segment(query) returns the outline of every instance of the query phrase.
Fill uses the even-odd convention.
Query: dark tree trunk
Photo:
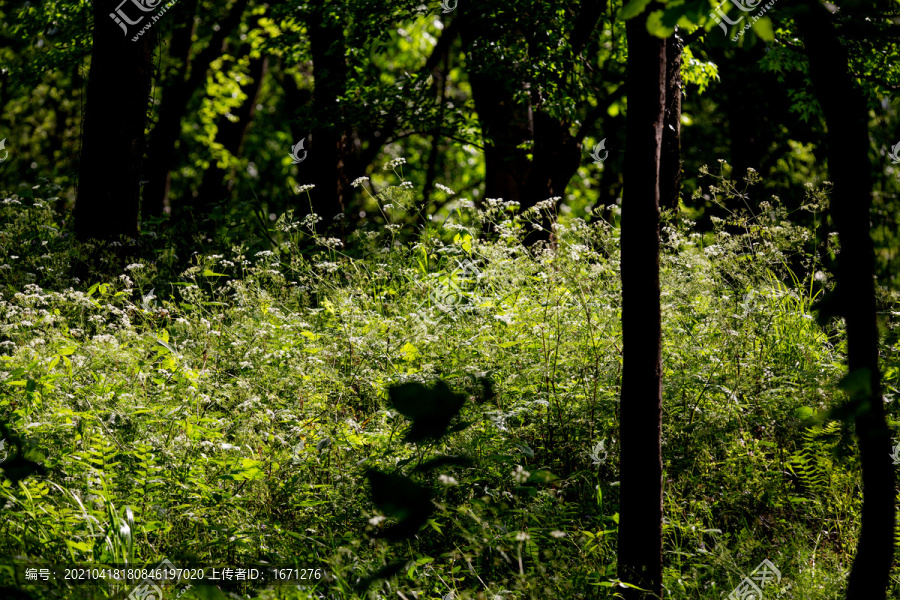
[[[626,88],[628,99],[621,233],[621,254],[623,363],[620,422],[621,460],[620,523],[618,535],[618,578],[649,591],[643,592],[630,588],[623,590],[624,598],[631,600],[661,597],[662,590],[662,471],[661,448],[661,328],[659,262],[660,165],[666,89],[666,41],[649,35],[646,28],[646,15],[660,6],[653,2],[643,13],[625,24],[628,50]]]
[[[446,78],[450,68],[450,57],[447,53],[442,70],[434,69],[433,75],[437,89],[438,112],[432,134],[432,146],[427,161],[425,181],[423,189],[423,198],[420,210],[416,217],[417,225],[423,225],[427,219],[427,211],[431,200],[431,196],[437,174],[437,167],[440,151],[445,108]]]
[[[188,72],[187,68],[190,46],[189,27],[176,31],[171,50],[173,57],[185,65],[183,70],[174,74],[162,95],[158,120],[150,135],[147,154],[148,162],[144,177],[147,182],[144,188],[142,214],[145,218],[161,216],[169,198],[170,178],[171,171],[175,164],[175,150],[181,131],[181,123],[193,94],[200,86],[205,84],[208,70],[212,62],[220,55],[226,38],[240,23],[249,0],[235,0],[225,17],[219,21],[219,29],[214,32],[208,45],[196,55]],[[192,23],[197,0],[183,6],[183,16]]]
[[[529,150],[520,147],[534,139],[533,116],[530,105],[516,102],[513,91],[504,87],[507,82],[499,81],[493,75],[470,72],[469,77],[474,101],[484,140],[485,168],[485,198],[501,198],[508,201],[523,202],[525,194],[524,185],[530,166],[528,156]]]
[[[485,197],[519,202],[521,210],[525,210],[544,200],[564,196],[567,185],[583,161],[582,142],[589,129],[609,106],[602,101],[584,117],[578,133],[572,135],[570,123],[550,115],[541,108],[542,100],[537,94],[525,94],[525,100],[515,98],[530,87],[528,83],[511,79],[508,73],[500,69],[482,70],[476,68],[469,71],[469,79],[485,145]],[[574,60],[591,60],[583,55],[597,22],[607,9],[606,0],[588,0],[580,4],[576,26],[569,39]],[[469,49],[493,35],[492,24],[474,19],[463,31],[464,42]],[[525,240],[526,245],[550,239],[553,216],[545,212],[541,220],[541,229],[528,231]],[[545,42],[539,35],[525,40],[532,48]],[[562,89],[565,85],[565,76],[555,82]]]
[[[569,130],[568,125],[541,112],[536,112],[534,116],[534,158],[530,166],[524,187],[525,193],[521,203],[522,210],[532,207],[539,202],[552,198],[563,198],[568,184],[583,160],[581,140],[576,140]],[[548,241],[553,238],[552,231],[554,221],[546,211],[541,222],[541,229],[532,229],[526,236],[524,242],[529,246],[541,241]],[[556,201],[557,208],[560,200]]]
[[[868,111],[865,99],[850,74],[847,55],[836,34],[830,15],[818,2],[807,2],[809,12],[797,15],[797,22],[808,54],[810,76],[827,124],[828,168],[833,187],[830,202],[831,219],[837,231],[840,244],[837,268],[836,301],[847,327],[850,412],[854,416],[862,466],[863,496],[860,538],[848,582],[847,600],[885,600],[894,549],[894,474],[890,459],[891,437],[886,423],[881,389],[874,281],[874,247],[870,236],[871,166],[869,162]]]
[[[660,206],[671,209],[678,209],[679,203],[682,175],[681,145],[682,81],[681,72],[683,43],[679,36],[677,28],[675,34],[666,39],[666,108],[665,112],[660,170]]]
[[[75,232],[80,239],[96,238],[113,239],[119,236],[137,237],[140,200],[141,163],[145,144],[144,132],[153,74],[152,54],[155,43],[153,27],[135,41],[131,39],[134,35],[123,37],[122,31],[109,16],[116,8],[116,0],[95,0],[93,8],[94,23],[92,56],[88,82],[77,197],[74,213]]]
[[[301,184],[312,183],[317,187],[310,193],[311,209],[323,219],[322,225],[328,227],[336,215],[345,211],[351,194],[347,169],[347,162],[357,149],[357,142],[347,130],[343,108],[338,98],[345,93],[348,75],[345,53],[344,23],[332,15],[327,5],[321,0],[312,3],[313,8],[307,23],[314,69],[313,115],[316,125],[310,132],[311,136],[307,145],[309,157],[298,166]],[[300,197],[300,210],[308,209],[306,193]]]
[[[169,166],[180,129],[180,117],[174,108],[188,102],[184,97],[183,83],[190,66],[190,51],[195,27],[194,23],[198,0],[187,0],[176,5],[172,16],[177,19],[171,38],[168,52],[171,66],[159,79],[166,83],[162,93],[161,110],[157,121],[150,135],[148,146],[148,158],[144,171],[144,178],[147,182],[144,187],[141,213],[143,219],[162,216],[169,189]]]
[[[268,68],[268,57],[264,55],[249,60],[248,79],[242,86],[242,91],[247,97],[241,106],[232,112],[235,121],[222,117],[219,121],[216,141],[232,156],[240,156],[247,130],[253,119],[260,89]],[[234,175],[233,168],[227,171],[212,162],[204,175],[197,199],[194,204],[197,215],[200,219],[217,205],[224,204],[229,198],[233,189],[233,179],[225,180],[225,176]],[[251,48],[245,47],[245,53],[249,52]]]

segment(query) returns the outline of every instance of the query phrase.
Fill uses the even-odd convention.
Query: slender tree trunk
[[[533,140],[533,117],[530,105],[517,103],[511,90],[505,89],[505,83],[488,74],[470,72],[469,77],[474,101],[484,140],[485,168],[485,198],[501,198],[507,201],[523,202],[525,194],[524,185],[530,166],[529,151],[521,146]]]
[[[175,146],[180,132],[180,122],[189,98],[185,89],[185,73],[189,73],[192,39],[195,28],[194,23],[198,0],[186,0],[176,5],[173,16],[178,18],[170,40],[168,55],[172,65],[160,80],[165,82],[158,119],[151,132],[148,144],[147,160],[143,176],[147,183],[144,185],[141,213],[143,219],[162,216],[169,191],[170,181],[169,171]]]
[[[323,219],[323,226],[328,227],[337,213],[344,213],[352,194],[346,166],[351,155],[355,153],[357,142],[347,129],[343,109],[338,98],[345,93],[348,78],[343,21],[334,17],[323,0],[312,2],[312,9],[307,23],[314,70],[313,114],[316,124],[308,144],[308,157],[298,168],[301,183],[313,183],[316,187],[310,194],[312,210]],[[303,204],[308,200],[304,193],[300,198],[301,210],[310,208]]]
[[[206,83],[207,73],[211,64],[221,53],[226,38],[240,23],[248,4],[249,0],[235,0],[225,16],[218,23],[219,29],[214,32],[208,45],[199,52],[191,63],[190,72],[186,68],[175,76],[171,83],[163,93],[157,123],[150,135],[147,155],[148,163],[144,177],[147,181],[143,196],[144,200],[142,213],[145,218],[160,216],[168,199],[176,147],[181,134],[181,124],[191,99],[196,90]],[[185,34],[182,30],[173,41],[172,51],[183,53],[176,58],[187,63],[190,46],[184,43]],[[192,20],[197,0],[193,0],[190,6],[186,5],[183,14]]]
[[[432,145],[427,162],[426,174],[423,192],[423,198],[420,211],[416,217],[417,225],[423,225],[427,219],[426,215],[431,198],[432,192],[437,174],[437,167],[439,156],[444,117],[446,88],[446,79],[450,69],[450,57],[447,53],[442,71],[436,68],[433,73],[437,89],[438,112],[432,134]]]
[[[557,198],[556,208],[565,194],[568,183],[577,171],[583,159],[581,141],[574,138],[569,130],[568,124],[553,118],[542,112],[536,112],[534,116],[534,147],[533,158],[524,187],[525,193],[521,203],[521,209],[527,209],[544,200]],[[554,238],[552,229],[556,219],[545,211],[541,221],[541,229],[532,229],[526,236],[524,242],[529,246],[541,241],[549,241]]]
[[[628,99],[621,234],[621,252],[623,363],[620,422],[621,460],[620,521],[618,536],[618,577],[647,591],[624,589],[623,596],[629,600],[657,598],[662,594],[662,481],[661,438],[661,327],[659,265],[659,233],[660,165],[666,89],[666,41],[649,35],[646,29],[647,14],[659,7],[653,2],[644,13],[626,23],[628,54],[626,83]]]
[[[248,78],[241,87],[246,98],[241,106],[232,112],[235,121],[222,117],[219,121],[216,140],[231,156],[239,156],[241,152],[248,127],[253,119],[260,89],[268,67],[268,57],[264,55],[249,60]],[[233,188],[233,179],[224,182],[226,176],[234,177],[234,169],[223,170],[214,161],[204,174],[195,205],[198,217],[203,218],[215,205],[225,203],[229,198]],[[251,50],[247,46],[245,54]]]
[[[123,37],[122,31],[110,17],[118,4],[115,0],[94,0],[93,12],[94,20],[92,56],[88,82],[78,188],[74,217],[75,231],[79,239],[98,238],[113,239],[119,236],[138,237],[141,165],[145,141],[144,132],[153,74],[152,52],[155,45],[153,29],[148,30],[136,41],[132,41],[133,34]]]
[[[682,80],[681,74],[683,43],[676,27],[676,32],[666,40],[666,108],[665,112],[660,170],[660,203],[663,208],[677,209],[679,204],[682,175],[681,146]]]
[[[865,99],[850,74],[847,55],[840,43],[827,10],[817,2],[807,2],[810,11],[796,17],[807,50],[810,76],[826,120],[829,176],[834,185],[830,201],[830,213],[840,241],[837,270],[836,300],[846,325],[848,345],[848,375],[846,388],[850,396],[850,413],[854,415],[862,465],[863,497],[860,538],[847,589],[847,600],[885,600],[894,549],[894,474],[890,459],[891,437],[886,422],[881,389],[874,281],[874,249],[870,234],[871,168],[868,158],[868,112]]]

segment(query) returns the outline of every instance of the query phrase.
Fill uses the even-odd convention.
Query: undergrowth
[[[42,465],[47,472],[0,485],[2,562],[157,564],[163,556],[176,565],[269,563],[322,569],[326,576],[307,585],[256,589],[237,583],[225,591],[252,598],[362,597],[445,598],[612,598],[619,587],[614,566],[618,517],[618,406],[621,366],[618,228],[601,219],[560,221],[552,244],[529,250],[520,241],[554,202],[519,216],[516,204],[493,199],[480,211],[466,201],[414,231],[414,193],[401,184],[375,194],[384,223],[341,240],[314,219],[282,215],[273,226],[269,250],[251,250],[242,242],[188,258],[162,235],[129,259],[118,245],[76,244],[47,198],[10,196],[0,207],[0,413],[8,431],[4,448]],[[836,386],[844,372],[845,340],[841,322],[816,323],[814,303],[832,284],[812,249],[825,242],[793,224],[775,197],[700,234],[675,214],[665,214],[662,235],[664,413],[663,417],[665,586],[668,598],[723,598],[766,557],[782,572],[778,592],[785,598],[838,598],[852,562],[861,506],[859,458],[850,425],[826,417],[842,400]],[[401,442],[406,420],[387,400],[394,385],[439,380],[465,397],[459,430],[426,445]],[[379,535],[394,519],[374,508],[366,471],[417,475],[435,508],[416,536],[397,542]],[[0,584],[24,589],[34,598],[123,597],[127,588],[111,582],[67,587],[24,585],[0,568]],[[889,414],[895,419],[897,297],[884,292],[884,367]],[[718,176],[711,198],[748,194]],[[419,471],[425,458],[460,456],[469,460]],[[825,193],[811,187],[806,211],[824,212]],[[219,591],[195,585],[181,597],[218,597]],[[370,576],[401,561],[389,577]]]

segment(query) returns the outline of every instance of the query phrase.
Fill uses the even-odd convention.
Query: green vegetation
[[[8,428],[5,451],[43,465],[47,475],[0,483],[3,512],[0,539],[5,555],[47,562],[156,564],[162,555],[175,564],[295,564],[328,572],[315,586],[230,589],[251,598],[377,597],[430,598],[608,598],[616,591],[615,551],[618,517],[618,398],[621,373],[618,228],[601,219],[561,219],[556,246],[534,251],[520,241],[552,201],[520,215],[513,203],[494,201],[482,212],[463,200],[451,203],[422,230],[412,229],[412,191],[396,185],[372,196],[386,217],[379,228],[357,230],[345,246],[312,220],[281,215],[268,233],[272,241],[240,239],[206,255],[181,256],[170,231],[123,261],[114,245],[76,242],[51,207],[53,189],[41,187],[0,204],[0,415]],[[826,600],[840,596],[859,532],[860,458],[848,423],[828,411],[842,406],[845,344],[842,321],[816,322],[815,304],[833,284],[815,259],[816,233],[793,222],[819,222],[828,202],[824,192],[809,185],[803,212],[790,213],[773,198],[701,232],[674,213],[665,213],[661,264],[663,321],[664,585],[670,598],[720,599],[767,557],[784,576],[765,596]],[[881,292],[886,407],[895,432],[897,424],[899,296]],[[105,583],[41,591],[42,597],[122,597],[125,587]],[[410,535],[381,535],[409,514],[404,497],[427,507]],[[718,176],[710,197],[733,201],[739,191]],[[433,394],[438,419],[401,394]],[[215,587],[194,586],[181,597],[223,597]],[[424,393],[413,382],[439,386]],[[0,585],[16,585],[0,571]]]

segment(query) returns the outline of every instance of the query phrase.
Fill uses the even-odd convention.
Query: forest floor
[[[0,585],[31,598],[125,598],[141,581],[120,582],[95,572],[93,583],[24,581],[24,569],[81,564],[126,564],[139,570],[165,562],[180,569],[280,565],[280,585],[255,585],[234,577],[214,585],[159,584],[170,598],[362,598],[612,598],[616,590],[621,350],[618,228],[603,221],[565,220],[554,248],[534,252],[518,242],[527,222],[511,217],[516,207],[498,202],[485,213],[469,211],[410,240],[399,224],[354,235],[344,243],[284,214],[271,230],[278,246],[252,251],[240,244],[190,257],[190,265],[163,241],[137,258],[121,260],[121,248],[74,244],[46,200],[13,196],[0,209],[0,402],[7,476],[0,485]],[[758,215],[739,235],[724,221],[705,233],[670,215],[664,227],[661,263],[663,318],[664,587],[668,598],[723,599],[755,572],[767,598],[839,599],[856,548],[861,500],[860,460],[851,424],[827,416],[842,400],[845,341],[841,321],[817,322],[813,304],[832,284],[808,248],[815,233],[793,225],[778,206]],[[898,297],[883,293],[882,352],[888,415],[897,429]],[[400,392],[418,394],[443,422],[440,434],[419,439],[406,429],[417,408],[402,410]],[[484,219],[495,222],[491,241],[477,234]],[[894,571],[892,597],[900,599],[900,573]]]

